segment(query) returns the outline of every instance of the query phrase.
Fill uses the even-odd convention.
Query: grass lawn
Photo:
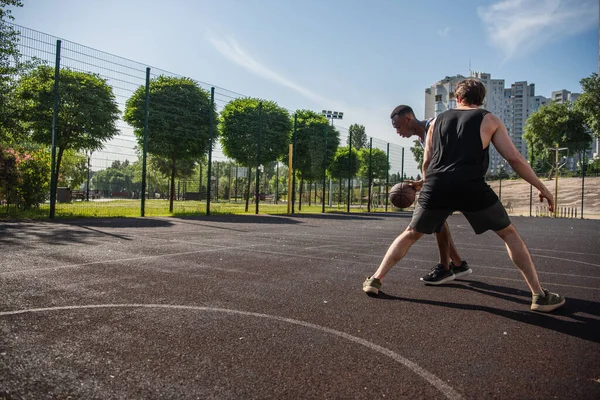
[[[139,199],[134,200],[84,201],[74,201],[70,203],[56,203],[56,218],[118,217],[141,217],[141,203]],[[206,201],[175,201],[173,213],[169,213],[169,202],[165,200],[145,200],[145,216],[152,217],[185,216],[206,215]],[[27,210],[20,210],[13,207],[0,207],[0,219],[47,219],[49,215],[49,204],[43,204],[38,208]],[[211,202],[211,215],[255,214],[256,204],[251,202],[248,207],[248,212],[245,211],[245,202]],[[259,207],[259,214],[287,214],[287,203],[283,202],[276,204],[260,202]],[[315,205],[302,204],[301,210],[297,209],[299,204],[295,204],[295,213],[319,213],[323,210],[321,204]],[[342,204],[339,208],[335,204],[333,207],[326,207],[326,212],[346,212],[346,206]],[[367,212],[366,205],[361,207],[353,205],[350,212]],[[385,211],[385,208],[372,208],[372,211]],[[389,206],[388,211],[396,210]]]

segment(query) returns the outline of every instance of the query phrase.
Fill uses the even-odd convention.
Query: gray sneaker
[[[552,293],[545,289],[543,289],[545,296],[543,297],[540,295],[533,295],[532,298],[531,310],[541,312],[550,312],[560,307],[565,304],[565,298],[558,294]]]
[[[370,276],[364,281],[363,286],[363,291],[368,294],[378,295],[380,289],[382,284],[381,283],[380,279],[376,278],[374,278]]]
[[[472,269],[469,266],[466,261],[462,261],[462,262],[459,266],[455,266],[451,261],[450,266],[451,270],[454,272],[455,278],[457,278],[468,275],[472,273]]]

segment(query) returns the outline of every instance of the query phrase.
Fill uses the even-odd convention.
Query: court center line
[[[288,323],[309,328],[336,336],[358,344],[380,353],[403,365],[410,370],[425,380],[449,399],[456,400],[462,399],[461,395],[445,382],[433,374],[412,361],[391,350],[378,345],[374,343],[338,330],[295,319],[265,314],[245,311],[209,307],[174,305],[152,304],[100,304],[96,305],[69,306],[42,308],[21,310],[4,312],[0,312],[0,317],[29,313],[36,313],[54,311],[86,309],[117,308],[157,308],[215,312],[262,318]]]

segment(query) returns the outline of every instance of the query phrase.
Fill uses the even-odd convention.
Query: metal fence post
[[[403,182],[404,180],[404,147],[402,147],[402,151],[401,166],[401,171],[400,182]]]
[[[326,183],[326,179],[327,157],[327,131],[328,125],[324,125],[324,140],[325,146],[324,151],[323,172],[323,176],[322,203],[322,213],[325,213],[325,205]],[[316,193],[316,188],[315,191]]]
[[[386,165],[386,192],[385,209],[386,213],[388,211],[389,195],[389,165],[390,167],[389,160],[389,151],[390,145],[391,144],[387,143]]]
[[[584,217],[584,192],[585,172],[586,167],[585,158],[585,150],[583,150],[582,153],[582,160],[581,164],[582,168],[582,180],[581,209],[581,219],[585,218]]]
[[[212,180],[211,182],[212,159],[213,137],[214,127],[215,123],[214,118],[214,98],[215,88],[211,86],[211,93],[209,115],[209,141],[207,173],[207,198],[206,215],[209,216],[210,214],[211,188]]]
[[[291,205],[291,214],[294,214],[296,189],[296,172],[295,168],[296,164],[296,155],[297,133],[297,114],[294,114],[293,138],[292,161],[292,182]]]
[[[530,197],[529,214],[530,218],[532,216],[533,196],[533,185],[530,184]],[[532,145],[531,144],[530,164],[533,170],[534,156],[534,150]]]
[[[261,148],[262,124],[262,102],[259,102],[259,121],[258,132],[257,155],[256,177],[255,188],[255,197],[256,195],[255,204],[256,202],[255,210],[255,214],[259,214],[260,182]]]
[[[348,137],[349,138],[349,142],[348,146],[349,148],[348,165],[348,183],[347,204],[347,210],[348,214],[350,212],[351,192],[352,176],[351,178],[350,173],[352,166],[352,136],[350,133]]]
[[[58,116],[59,100],[60,63],[61,41],[57,39],[56,46],[56,51],[55,70],[53,94],[53,113],[51,131],[52,129],[51,170],[51,185],[49,218],[55,218],[56,193],[57,191],[56,160],[56,149],[57,135],[56,128]]]
[[[141,206],[141,210],[140,214],[143,218],[145,215],[145,206],[146,180],[147,158],[147,143],[148,129],[149,107],[149,93],[150,73],[151,69],[147,66],[146,71],[145,94],[144,126],[143,129],[143,142],[142,165],[142,169]]]
[[[368,179],[368,197],[367,212],[371,212],[371,205],[372,199],[371,195],[372,175],[372,138],[370,138],[369,147],[369,158]]]

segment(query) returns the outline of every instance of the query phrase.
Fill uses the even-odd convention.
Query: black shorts
[[[498,231],[506,228],[512,223],[502,204],[499,201],[489,207],[478,211],[461,211],[468,221],[476,234],[481,234],[489,230]],[[458,210],[444,209],[428,209],[424,208],[416,201],[415,210],[409,226],[418,232],[425,234],[430,234],[440,232],[448,216]]]

